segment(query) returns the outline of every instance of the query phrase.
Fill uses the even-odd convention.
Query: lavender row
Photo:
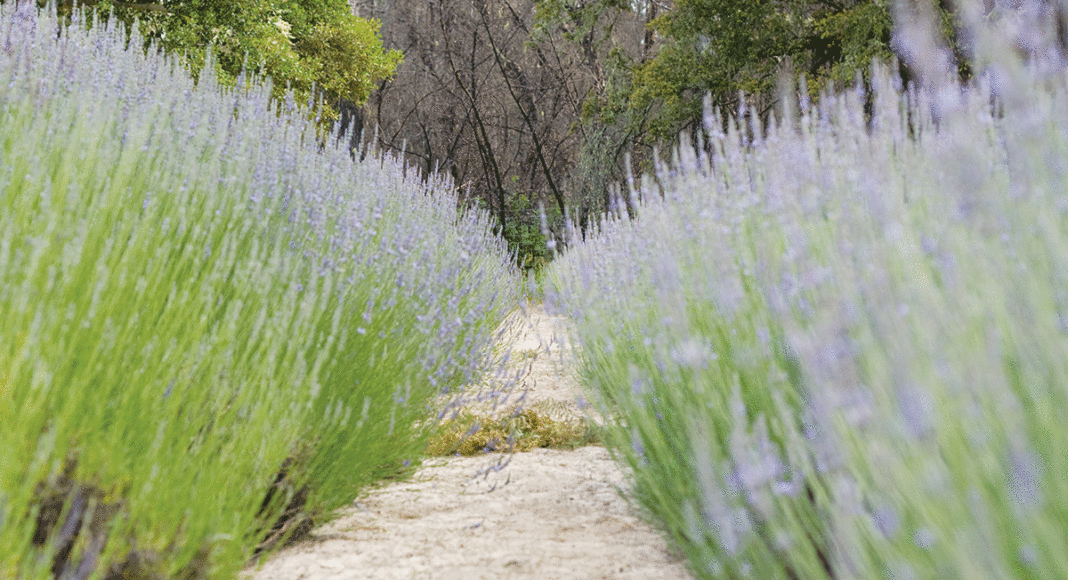
[[[1066,480],[1068,353],[1068,76],[1049,13],[1025,6],[997,23],[981,20],[967,3],[961,12],[973,40],[975,79],[963,86],[946,69],[950,57],[919,18],[897,34],[923,81],[905,88],[883,66],[873,70],[871,88],[824,94],[814,106],[793,92],[782,95],[787,105],[767,127],[745,109],[728,120],[709,112],[701,148],[683,147],[631,190],[639,218],[604,221],[597,235],[577,240],[551,270],[551,303],[575,319],[583,378],[606,415],[614,418],[609,445],[634,475],[634,497],[663,528],[700,578],[1060,578],[1068,574],[1068,487]]]
[[[451,183],[438,177],[421,180],[390,155],[347,150],[348,137],[319,134],[305,107],[271,101],[269,86],[252,76],[239,79],[236,88],[219,87],[208,65],[195,83],[176,63],[115,22],[79,13],[69,26],[27,2],[0,4],[0,452],[0,577],[232,577],[254,556],[265,554],[354,497],[360,487],[420,460],[439,396],[473,381],[492,353],[496,330],[516,301],[519,277],[484,213],[458,210]]]

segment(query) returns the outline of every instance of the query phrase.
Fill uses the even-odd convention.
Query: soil
[[[430,459],[409,480],[374,489],[337,513],[334,521],[312,531],[306,539],[275,554],[258,569],[247,569],[244,580],[413,579],[691,579],[680,557],[671,553],[657,531],[637,517],[635,510],[620,493],[627,485],[625,474],[602,447],[590,446],[571,451],[540,449],[530,452]],[[563,321],[535,308],[522,312],[506,340],[511,346],[511,369],[517,368],[522,381],[503,402],[473,402],[485,412],[514,408],[517,401],[536,402],[562,415],[583,414],[599,422],[581,396],[571,362]]]

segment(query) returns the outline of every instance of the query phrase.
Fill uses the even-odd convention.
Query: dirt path
[[[460,580],[530,578],[545,579],[690,579],[680,559],[670,555],[663,540],[647,525],[640,521],[616,489],[626,484],[624,476],[603,447],[586,447],[573,451],[539,450],[523,454],[429,459],[411,480],[377,489],[340,512],[338,519],[314,531],[311,538],[279,553],[257,571],[249,570],[247,580],[410,579],[455,579]],[[525,380],[526,400],[550,401],[562,412],[580,412],[583,406],[567,357],[567,342],[560,340],[560,322],[537,310],[526,313],[513,343],[513,359],[531,368]]]

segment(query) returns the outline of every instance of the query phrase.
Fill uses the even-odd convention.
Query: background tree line
[[[567,214],[583,232],[603,214],[629,202],[621,185],[630,173],[649,169],[655,149],[670,146],[684,130],[695,134],[702,125],[704,98],[719,110],[736,111],[744,94],[751,112],[766,117],[778,104],[780,77],[800,75],[813,101],[823,89],[840,88],[867,77],[873,60],[893,57],[894,0],[159,0],[155,3],[90,0],[87,5],[115,12],[129,22],[137,18],[146,38],[175,53],[195,72],[203,66],[204,47],[211,43],[219,77],[231,83],[244,65],[272,76],[279,96],[289,86],[300,100],[324,99],[326,120],[374,141],[377,148],[402,153],[420,172],[445,171],[455,179],[459,202],[489,208],[524,266],[533,267],[552,259],[543,234],[539,209],[544,208],[549,228],[558,233]],[[953,50],[959,76],[967,79],[967,40],[955,26],[953,0],[903,0],[897,9],[936,9],[942,16],[940,35]],[[1055,0],[983,0],[983,13],[995,19],[1025,7],[1046,11],[1059,22],[1058,47],[1068,46],[1063,5]],[[904,58],[899,69],[904,83],[914,75]]]
[[[805,77],[813,99],[821,88],[844,85],[868,73],[873,59],[887,59],[893,54],[891,0],[355,0],[354,9],[359,15],[380,20],[384,45],[407,55],[393,80],[381,83],[362,111],[365,127],[378,127],[377,146],[403,153],[423,171],[447,171],[456,179],[462,201],[491,208],[500,227],[527,267],[551,259],[540,230],[538,207],[545,207],[551,229],[559,232],[565,212],[583,232],[604,213],[630,201],[618,191],[630,172],[649,168],[655,150],[672,144],[681,131],[700,129],[706,94],[714,107],[736,111],[742,92],[761,115],[767,115],[777,103],[777,79],[788,71]],[[951,26],[942,32],[952,41],[954,34]],[[944,3],[938,7],[947,15],[952,7]]]
[[[290,90],[296,106],[314,105],[309,110],[321,115],[325,124],[338,120],[342,111],[363,105],[379,81],[391,78],[403,56],[398,50],[384,50],[378,29],[381,23],[355,15],[347,0],[156,0],[127,2],[119,0],[61,0],[53,5],[60,15],[69,18],[78,17],[77,8],[96,10],[104,17],[112,13],[125,23],[129,32],[135,21],[146,48],[153,47],[171,54],[195,76],[205,68],[209,45],[214,74],[223,85],[233,86],[243,71],[273,79],[273,95],[281,99]],[[47,0],[20,0],[36,2],[40,8],[47,8]]]

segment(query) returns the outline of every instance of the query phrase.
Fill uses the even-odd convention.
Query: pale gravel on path
[[[639,519],[617,490],[626,485],[624,474],[602,447],[586,447],[571,451],[541,449],[526,453],[428,459],[411,480],[374,490],[337,514],[336,520],[312,532],[311,538],[276,554],[258,570],[248,570],[243,576],[248,580],[432,579],[437,580],[522,579],[569,580],[604,579],[691,579],[680,558],[672,555],[660,535]],[[512,342],[513,354],[540,352],[539,356],[518,357],[529,365],[527,402],[548,400],[579,413],[583,406],[569,360],[562,322],[535,308],[525,313]]]

